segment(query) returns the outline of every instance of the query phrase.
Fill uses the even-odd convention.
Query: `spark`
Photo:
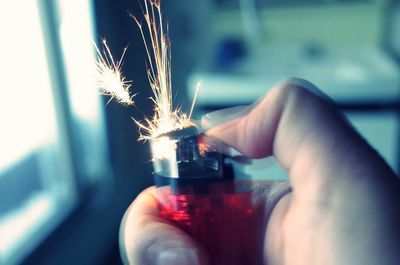
[[[122,72],[122,68],[123,60],[127,50],[125,47],[119,60],[115,61],[105,39],[102,39],[102,45],[103,47],[101,51],[97,46],[93,40],[93,42],[96,49],[98,55],[98,59],[96,63],[96,75],[97,85],[101,94],[105,95],[110,96],[110,100],[106,103],[108,104],[111,100],[116,99],[120,104],[125,105],[133,105],[134,103],[130,94],[129,90],[132,84],[132,82],[128,80],[123,76]]]
[[[196,88],[194,96],[190,110],[189,114],[188,119],[191,120],[191,116],[192,116],[195,105],[197,98],[199,90],[201,86],[201,82],[198,82]]]
[[[144,30],[142,24],[135,16],[130,13],[129,14],[139,28],[144,44],[146,52],[148,64],[148,68],[147,72],[149,83],[153,93],[152,99],[154,106],[154,113],[152,119],[145,117],[143,122],[133,119],[139,128],[140,134],[139,140],[147,140],[172,131],[181,129],[195,124],[190,120],[194,105],[194,101],[189,115],[185,114],[180,108],[174,108],[172,102],[171,62],[171,48],[168,36],[168,24],[165,29],[164,21],[162,16],[160,0],[144,0],[144,23],[147,31]]]

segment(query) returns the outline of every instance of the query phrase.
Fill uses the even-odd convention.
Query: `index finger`
[[[274,155],[282,166],[289,172],[291,183],[295,192],[307,191],[307,194],[317,194],[322,189],[329,191],[331,187],[350,188],[352,183],[362,180],[379,180],[383,182],[392,182],[396,177],[392,171],[381,158],[348,123],[343,116],[332,103],[321,96],[322,92],[318,91],[313,85],[305,81],[296,79],[295,82],[287,82],[274,88],[255,106],[245,115],[234,119],[209,130],[208,134],[219,138],[251,158],[257,158]]]

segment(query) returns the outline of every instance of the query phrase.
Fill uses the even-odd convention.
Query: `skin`
[[[259,158],[274,155],[282,167],[286,169],[289,175],[289,184],[274,182],[258,183],[259,206],[265,210],[260,233],[264,233],[263,252],[264,264],[273,265],[323,264],[328,265],[360,264],[364,265],[387,264],[400,264],[400,255],[397,249],[400,242],[400,235],[398,227],[400,219],[400,184],[398,178],[377,153],[351,126],[330,100],[311,84],[303,80],[292,79],[275,87],[263,98],[251,106],[241,109],[228,110],[207,116],[203,123],[207,127],[213,127],[206,133],[220,139],[250,158]],[[120,233],[121,251],[125,264],[175,264],[207,264],[207,254],[196,242],[183,232],[158,217],[154,196],[154,188],[150,188],[138,196],[127,211],[122,223]],[[215,127],[213,120],[220,120],[221,116],[229,120]]]

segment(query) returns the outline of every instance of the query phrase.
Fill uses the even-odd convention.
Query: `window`
[[[4,1],[0,2],[0,23],[2,37],[0,44],[1,71],[0,86],[1,93],[0,102],[0,264],[16,264],[38,245],[78,204],[88,190],[110,180],[109,170],[102,110],[103,106],[97,94],[94,79],[94,65],[95,55],[91,39],[93,30],[90,1]]]

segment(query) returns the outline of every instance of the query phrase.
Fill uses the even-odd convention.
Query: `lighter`
[[[200,133],[194,126],[185,129],[162,135],[151,140],[151,147],[153,156],[154,176],[157,188],[156,197],[158,204],[159,215],[186,232],[201,244],[208,254],[211,265],[228,265],[259,264],[262,259],[258,227],[251,180],[242,177],[238,178],[233,166],[233,161],[226,153],[227,146],[215,139]]]

